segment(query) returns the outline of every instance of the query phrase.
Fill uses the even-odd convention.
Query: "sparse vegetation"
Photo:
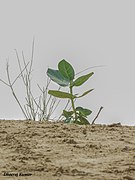
[[[9,64],[8,62],[6,66],[7,82],[1,78],[0,81],[10,88],[11,91],[13,96],[18,104],[25,118],[29,120],[37,120],[41,121],[44,120],[50,120],[53,113],[56,109],[57,108],[60,101],[50,95],[48,95],[48,88],[50,83],[50,79],[48,77],[47,80],[46,86],[41,88],[39,84],[37,84],[38,87],[40,91],[40,95],[35,97],[34,98],[32,87],[32,74],[33,68],[32,70],[34,58],[34,41],[33,39],[32,49],[31,58],[29,62],[26,61],[23,50],[22,53],[22,62],[20,59],[17,50],[15,50],[18,65],[20,73],[12,80],[11,79],[9,68]],[[21,90],[25,92],[25,98],[24,96],[25,104],[22,103],[19,98],[16,91],[15,90],[15,85],[17,80],[18,80],[22,81],[24,89]]]
[[[60,116],[55,120],[63,120],[63,117],[65,123],[87,124],[90,124],[87,118],[92,112],[91,110],[80,106],[75,107],[75,102],[76,100],[85,96],[89,93],[95,89],[90,89],[80,95],[74,93],[73,91],[75,87],[79,87],[85,83],[95,72],[92,72],[77,78],[75,76],[91,68],[98,67],[103,67],[99,66],[90,67],[80,72],[75,74],[74,67],[73,69],[72,65],[65,60],[61,60],[58,65],[58,70],[48,68],[47,73],[47,77],[46,86],[41,87],[38,83],[37,86],[40,92],[40,95],[34,97],[34,92],[32,86],[32,74],[33,70],[34,52],[34,41],[33,39],[32,47],[32,51],[30,61],[27,62],[24,55],[24,53],[22,50],[22,62],[19,56],[18,52],[15,48],[15,52],[19,69],[19,74],[12,80],[10,73],[9,67],[9,63],[7,63],[6,68],[7,81],[0,79],[1,82],[10,88],[12,94],[19,106],[26,120],[32,120],[37,121],[48,120],[52,120],[52,115],[59,105],[60,103],[60,98],[66,99],[68,100],[63,111]],[[18,80],[22,81],[23,87],[22,91],[26,93],[24,97],[25,103],[21,102],[21,101],[15,89],[15,85]],[[55,82],[59,85],[58,90],[49,90],[49,87],[51,80]],[[104,107],[101,107],[97,115],[91,123],[94,124],[101,111]],[[61,87],[69,87],[69,92],[65,92],[61,91]],[[71,101],[71,107],[68,106]]]

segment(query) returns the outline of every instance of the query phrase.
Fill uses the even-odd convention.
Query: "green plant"
[[[85,92],[81,95],[75,94],[73,93],[73,89],[74,87],[78,87],[84,84],[94,73],[92,72],[85,75],[79,77],[75,79],[75,73],[74,69],[70,63],[63,59],[58,64],[58,70],[56,70],[48,68],[47,73],[48,77],[50,77],[50,79],[62,87],[69,87],[69,92],[65,92],[57,90],[49,90],[48,93],[53,96],[58,98],[69,99],[71,103],[72,109],[71,111],[63,110],[63,114],[61,114],[65,117],[64,122],[71,123],[71,122],[82,125],[83,124],[90,124],[88,120],[87,121],[87,116],[89,116],[92,112],[91,110],[81,107],[82,106],[75,107],[75,100],[83,97],[95,89],[91,89]]]

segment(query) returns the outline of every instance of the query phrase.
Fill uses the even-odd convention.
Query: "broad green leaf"
[[[54,90],[49,90],[48,92],[49,94],[54,96],[58,98],[67,98],[72,99],[70,98],[74,98],[76,97],[71,94],[65,92]]]
[[[71,64],[70,64],[65,60],[63,58],[63,60],[59,62],[58,67],[59,70],[62,75],[66,78],[71,81],[72,80],[74,79],[75,73],[73,68]]]
[[[82,117],[80,117],[80,123],[81,121],[82,125],[86,125],[90,124],[88,120],[86,118]]]
[[[88,74],[80,77],[76,79],[73,83],[73,86],[80,86],[88,80],[94,73],[95,72],[92,72]]]
[[[64,77],[60,72],[59,70],[55,70],[48,68],[47,72],[48,78],[49,76],[51,80],[55,82],[61,86],[63,86],[64,87],[69,85],[69,80]]]
[[[73,111],[69,111],[63,110],[63,115],[67,118],[72,116],[74,112]]]
[[[87,116],[91,114],[93,112],[90,110],[82,107],[78,107],[77,106],[76,111],[80,111],[78,112],[83,116]]]
[[[88,120],[87,119],[83,117],[79,117],[79,119],[73,123],[81,125],[86,125],[90,124]]]
[[[95,89],[91,89],[85,92],[81,95],[75,98],[80,98],[86,95]]]

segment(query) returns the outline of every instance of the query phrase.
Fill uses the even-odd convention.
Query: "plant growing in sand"
[[[53,96],[58,98],[69,99],[71,103],[72,110],[68,111],[64,109],[62,115],[65,117],[64,122],[69,123],[74,123],[82,125],[85,124],[90,124],[87,118],[92,112],[91,110],[80,106],[76,107],[75,106],[75,100],[81,98],[85,96],[89,93],[93,91],[95,89],[90,89],[85,92],[82,94],[81,95],[75,94],[73,92],[74,87],[78,87],[83,85],[89,78],[93,76],[94,72],[91,72],[85,75],[75,78],[75,73],[74,69],[70,63],[63,59],[58,64],[58,70],[56,70],[48,68],[47,73],[48,77],[50,77],[50,79],[62,87],[69,87],[69,92],[65,92],[58,90],[49,90],[48,93]],[[101,106],[100,110],[101,112],[101,108],[102,108]],[[96,119],[94,119],[93,124],[95,120]]]
[[[17,50],[15,50],[16,55],[20,73],[13,79],[15,80],[11,80],[11,78],[9,70],[9,66],[8,62],[6,68],[7,78],[7,82],[1,78],[0,81],[10,88],[11,91],[13,96],[18,104],[25,118],[29,120],[38,120],[40,121],[45,120],[50,120],[53,113],[56,109],[60,101],[56,101],[58,100],[54,97],[50,95],[48,97],[48,88],[50,83],[50,79],[48,77],[46,86],[42,88],[37,84],[40,91],[40,95],[39,96],[35,98],[34,94],[33,96],[32,83],[32,74],[33,68],[32,70],[33,65],[34,55],[34,41],[33,39],[31,59],[28,63],[26,60],[23,51],[22,52],[22,63],[21,61],[18,54]],[[18,96],[16,91],[15,90],[15,84],[18,79],[19,81],[21,77],[24,89],[21,90],[24,92],[25,92],[25,98],[24,96],[25,104],[24,105]]]

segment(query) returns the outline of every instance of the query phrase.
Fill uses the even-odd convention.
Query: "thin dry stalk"
[[[13,82],[12,84],[11,81],[9,71],[9,64],[7,63],[6,69],[7,75],[8,83],[4,83],[9,86],[11,90],[13,95],[17,102],[23,113],[26,119],[27,117],[27,115],[20,102],[17,96],[16,95],[15,91],[14,90],[13,86],[16,81],[20,76],[19,74],[17,77]],[[21,71],[21,73],[25,70],[26,66],[24,69],[24,70]],[[0,81],[5,82],[3,80]]]
[[[96,119],[97,119],[100,113],[103,108],[102,106],[101,106],[96,116],[92,122],[92,124],[94,124]]]
[[[31,78],[32,74],[32,69],[34,57],[34,41],[33,39],[32,48],[32,52],[30,62],[27,63],[24,54],[22,50],[22,54],[23,66],[21,63],[18,53],[16,49],[15,50],[16,55],[20,73],[17,75],[13,82],[11,80],[9,70],[9,65],[7,62],[6,70],[7,78],[8,82],[6,82],[2,79],[0,79],[0,81],[10,88],[13,95],[13,96],[17,102],[25,118],[31,120],[49,120],[52,115],[58,106],[58,105],[60,101],[57,101],[56,98],[49,95],[48,94],[48,87],[50,83],[50,79],[48,77],[46,87],[41,88],[38,84],[38,86],[41,92],[40,96],[37,98],[35,98],[32,92],[32,82]],[[20,79],[21,76],[22,83],[23,83],[26,94],[25,95],[25,101],[26,101],[25,105],[22,105],[14,89],[14,86],[17,80]]]

